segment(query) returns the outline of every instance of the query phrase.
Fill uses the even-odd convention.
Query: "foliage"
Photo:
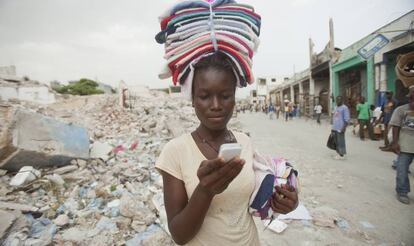
[[[56,89],[57,92],[62,94],[83,95],[101,94],[105,93],[101,90],[96,87],[98,87],[98,83],[92,80],[84,78],[83,78],[78,81],[72,82],[68,85],[62,86]]]

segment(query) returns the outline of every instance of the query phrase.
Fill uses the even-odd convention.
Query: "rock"
[[[43,177],[49,180],[54,184],[58,186],[63,186],[65,182],[63,178],[58,174],[55,173],[51,175],[47,175]]]
[[[116,233],[118,231],[118,227],[117,227],[116,223],[115,223],[110,219],[109,218],[104,216],[104,217],[101,218],[96,225],[95,229],[109,231],[112,233]]]
[[[138,203],[130,193],[126,192],[124,192],[120,200],[120,212],[123,216],[131,218],[137,215],[138,210],[141,209],[142,206]]]
[[[166,123],[168,129],[172,134],[175,137],[181,136],[185,131],[185,130],[180,122],[180,121],[173,119],[169,119]]]
[[[121,202],[119,199],[115,199],[117,200],[114,200],[108,203],[107,205],[109,208],[113,208],[118,207],[120,206]]]
[[[26,215],[26,218],[32,222],[31,229],[30,233],[31,232],[30,236],[35,239],[39,239],[40,240],[35,240],[30,243],[33,245],[44,245],[44,246],[52,244],[52,240],[57,230],[56,225],[52,223],[49,219],[45,218],[34,219],[31,215]]]
[[[99,139],[103,137],[104,135],[105,134],[101,131],[97,130],[98,131],[94,131],[94,137],[97,139]]]
[[[61,215],[60,215],[53,221],[57,226],[61,226],[61,227],[66,225],[69,224],[69,217],[67,215],[63,214]]]
[[[312,211],[313,223],[318,226],[325,227],[334,228],[335,226],[335,221],[339,220],[338,211],[330,207],[324,206],[320,207],[319,207]]]
[[[88,149],[89,143],[89,137],[86,129],[72,124],[64,123],[53,118],[49,117],[23,109],[17,109],[13,114],[9,114],[11,118],[8,130],[9,134],[1,135],[0,143],[7,143],[7,146],[2,146],[2,151],[0,151],[0,168],[12,171],[17,171],[27,163],[33,163],[34,167],[62,166],[70,162],[74,157],[83,158],[89,158],[89,153]],[[3,149],[9,150],[3,154]]]
[[[78,159],[77,160],[77,165],[81,168],[85,168],[87,165],[87,161],[86,160]]]
[[[118,217],[113,219],[113,220],[116,224],[119,229],[123,231],[128,230],[129,230],[129,226],[131,225],[131,221],[133,221],[129,218],[124,217],[120,216]]]
[[[7,170],[1,169],[0,170],[0,177],[5,175],[7,172]]]
[[[39,171],[35,169],[31,166],[23,166],[15,176],[11,179],[10,184],[12,186],[13,186],[17,187],[28,183],[38,178],[40,178],[41,174],[40,171]]]
[[[33,206],[22,204],[15,203],[9,202],[1,202],[0,200],[0,209],[16,210],[24,212],[36,212],[40,209],[38,208]]]
[[[134,220],[133,222],[132,220],[131,226],[133,230],[134,228],[134,231],[139,233],[140,232],[144,231],[147,227],[146,223],[138,220]]]
[[[165,231],[169,234],[170,234],[168,226],[168,221],[165,208],[163,194],[164,193],[160,192],[156,194],[155,194],[151,200],[158,213],[161,225]]]
[[[0,211],[0,219],[1,217],[0,224],[0,242],[4,235],[7,231],[13,224],[16,219],[16,216],[12,213],[1,210]]]
[[[60,175],[78,170],[78,166],[76,165],[68,165],[70,166],[66,166],[59,168],[55,169],[53,172],[54,174],[58,174]]]
[[[109,145],[109,144],[97,141],[96,141],[92,144],[90,152],[90,157],[93,158],[101,159],[105,161],[107,161],[109,158],[113,148]]]
[[[77,227],[73,227],[66,230],[64,231],[62,235],[62,239],[65,241],[73,242],[78,244],[85,243],[87,239],[87,233],[89,233],[85,230]]]
[[[157,246],[174,245],[171,239],[161,228],[154,224],[151,224],[144,232],[138,233],[131,239],[126,242],[126,246],[144,245],[153,246]]]

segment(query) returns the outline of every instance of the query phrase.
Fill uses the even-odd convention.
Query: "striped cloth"
[[[195,0],[191,1],[182,1],[174,5],[159,17],[161,29],[155,38],[158,43],[165,45],[165,53],[164,57],[167,62],[159,76],[162,79],[172,78],[174,85],[180,84],[182,87],[182,92],[187,98],[191,99],[191,90],[194,71],[194,66],[199,60],[216,52],[221,52],[228,56],[233,68],[237,81],[238,87],[244,87],[254,82],[254,77],[252,71],[252,58],[258,47],[261,23],[261,17],[255,12],[253,7],[243,4],[239,4],[232,0]]]

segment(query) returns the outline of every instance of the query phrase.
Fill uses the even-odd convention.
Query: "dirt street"
[[[382,142],[367,140],[363,142],[348,129],[346,137],[348,160],[333,160],[332,155],[335,153],[326,147],[326,143],[330,130],[330,126],[327,121],[318,126],[313,120],[297,119],[287,122],[280,119],[269,120],[263,113],[247,113],[238,115],[245,130],[249,131],[256,148],[259,152],[283,156],[289,159],[298,170],[301,179],[302,189],[300,200],[312,215],[322,212],[328,215],[334,214],[342,228],[335,224],[333,228],[318,226],[311,221],[293,221],[288,224],[288,228],[279,235],[269,230],[263,231],[263,225],[258,221],[258,228],[261,235],[262,245],[414,245],[414,196],[409,194],[411,202],[409,206],[396,201],[395,188],[395,172],[391,167],[395,154],[383,152],[378,149]],[[413,191],[414,176],[410,173],[411,188]]]

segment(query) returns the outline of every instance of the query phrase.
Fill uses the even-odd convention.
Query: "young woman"
[[[175,242],[181,245],[260,245],[256,227],[252,217],[248,212],[249,200],[255,185],[255,176],[252,168],[253,156],[253,148],[249,137],[242,133],[232,132],[227,129],[227,124],[231,118],[235,103],[236,77],[229,57],[218,51],[212,55],[202,58],[194,67],[194,75],[192,87],[192,103],[200,123],[199,127],[193,132],[179,137],[170,141],[164,148],[156,163],[156,168],[162,173],[164,185],[164,197],[169,229]],[[285,214],[293,210],[297,206],[298,200],[296,191],[291,187],[286,186],[282,188],[278,187],[272,197],[272,209],[276,212]],[[238,141],[242,146],[242,152],[240,158],[235,158],[226,163],[218,157],[218,151],[221,144]]]

